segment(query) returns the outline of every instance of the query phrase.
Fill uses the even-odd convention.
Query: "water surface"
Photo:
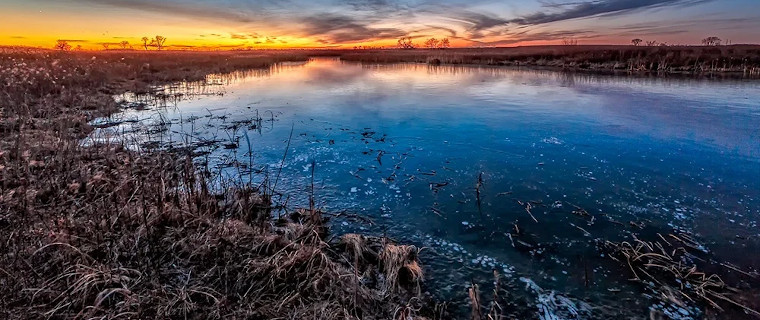
[[[760,213],[760,89],[758,82],[601,76],[500,68],[431,66],[415,64],[365,65],[324,58],[301,64],[284,64],[267,70],[208,78],[217,87],[185,84],[164,88],[170,99],[124,96],[127,101],[149,101],[148,110],[128,110],[115,117],[129,122],[97,132],[98,139],[110,134],[147,141],[160,140],[181,144],[205,139],[222,141],[208,156],[213,164],[225,166],[231,177],[250,164],[263,173],[277,174],[287,146],[288,150],[277,189],[290,197],[288,206],[308,205],[313,168],[317,205],[333,212],[345,211],[370,218],[374,224],[348,219],[335,219],[335,232],[365,231],[420,245],[428,284],[439,297],[465,306],[470,281],[480,282],[486,292],[494,269],[499,271],[515,305],[512,313],[521,317],[593,318],[611,314],[648,317],[649,308],[679,313],[681,318],[700,317],[698,309],[666,305],[626,278],[630,276],[599,249],[600,242],[628,240],[632,234],[646,238],[634,225],[647,225],[666,233],[680,231],[691,233],[709,255],[747,269],[759,266],[757,221]]]

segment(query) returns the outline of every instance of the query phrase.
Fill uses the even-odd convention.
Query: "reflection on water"
[[[430,248],[422,252],[430,283],[442,297],[464,305],[470,279],[488,284],[494,269],[503,274],[517,317],[558,316],[585,318],[622,313],[623,317],[647,315],[650,308],[683,314],[684,319],[700,314],[694,306],[678,307],[642,294],[642,288],[628,281],[624,270],[599,251],[599,243],[655,235],[640,228],[643,224],[660,233],[691,233],[712,258],[729,261],[746,270],[760,265],[756,255],[760,234],[757,230],[760,199],[760,91],[757,82],[603,76],[505,68],[433,66],[415,64],[364,65],[317,58],[305,64],[279,65],[268,70],[209,77],[206,84],[184,83],[161,88],[156,95],[119,97],[150,110],[129,109],[114,118],[100,120],[117,124],[96,132],[96,138],[175,141],[178,145],[191,140],[222,141],[208,150],[214,164],[251,164],[258,173],[278,169],[292,127],[294,131],[279,190],[291,196],[289,205],[305,205],[313,162],[319,205],[330,210],[348,210],[373,219],[373,225],[335,221],[337,232],[362,231],[386,235]],[[248,157],[249,140],[254,157]]]

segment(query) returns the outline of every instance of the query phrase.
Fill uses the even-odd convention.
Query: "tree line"
[[[647,41],[637,38],[631,40],[631,42],[634,46],[638,46],[644,42],[647,46],[668,46],[667,42],[658,43],[656,40]],[[723,40],[715,36],[711,36],[706,38],[702,39],[701,43],[706,46],[720,46]]]
[[[142,37],[142,46],[146,52],[151,48],[155,48],[156,50],[160,50],[164,49],[166,45],[167,38],[163,36],[158,35],[153,38],[146,37]],[[62,51],[82,50],[82,45],[77,45],[76,47],[72,47],[67,40],[57,40],[54,49]],[[105,50],[109,50],[112,45],[117,45],[123,50],[132,50],[135,48],[127,41],[122,41],[118,43],[105,43],[101,44]]]
[[[450,40],[447,38],[440,39],[434,38],[428,38],[423,44],[423,48],[434,49],[443,49],[450,48]],[[419,47],[413,43],[412,37],[403,37],[399,39],[398,38],[397,47],[401,49],[414,49]]]

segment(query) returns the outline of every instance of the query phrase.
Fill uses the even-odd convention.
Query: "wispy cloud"
[[[527,14],[517,14],[503,10],[488,10],[504,4],[496,0],[345,0],[227,0],[210,3],[202,0],[70,0],[171,15],[210,20],[229,27],[232,32],[221,34],[202,34],[201,38],[222,38],[261,43],[279,43],[274,36],[307,37],[320,44],[355,43],[406,36],[421,37],[444,34],[449,37],[484,44],[509,44],[527,41],[546,41],[574,37],[594,38],[603,32],[553,27],[565,21],[633,14],[648,10],[669,9],[706,3],[713,0],[534,0],[539,9]],[[667,22],[658,22],[651,26],[643,26],[638,29],[614,29],[614,24],[609,27],[606,34],[657,33],[670,34],[689,31],[693,26],[682,25],[678,28],[669,28],[674,24]]]
[[[64,41],[70,43],[86,43],[90,42],[88,40],[78,39],[58,39],[58,41]]]
[[[137,10],[163,13],[175,15],[187,16],[204,19],[211,19],[238,22],[239,23],[249,23],[253,21],[250,12],[243,12],[231,10],[227,8],[216,6],[210,6],[190,1],[170,1],[134,0],[77,0],[79,1],[103,5],[107,5]]]
[[[334,42],[340,42],[363,41],[387,38],[394,38],[406,35],[406,31],[396,28],[386,28],[372,27],[372,22],[365,21],[344,15],[333,15],[324,15],[304,17],[301,21],[304,25],[302,31],[308,36],[316,36],[328,39]]]
[[[545,12],[538,12],[510,20],[511,23],[526,25],[535,25],[574,19],[625,14],[641,10],[660,8],[672,6],[678,6],[693,5],[711,1],[713,0],[599,0],[595,1],[589,1],[565,3],[547,2],[542,2],[544,7],[550,9],[559,9],[559,11]]]
[[[552,41],[573,38],[592,39],[600,37],[601,35],[594,31],[588,30],[561,30],[557,31],[531,32],[527,31],[510,33],[509,32],[502,34],[506,39],[491,41],[478,42],[483,45],[496,46],[511,45],[519,43],[537,41]]]
[[[243,40],[250,39],[257,39],[261,37],[262,36],[256,33],[233,33],[229,35],[231,39]]]

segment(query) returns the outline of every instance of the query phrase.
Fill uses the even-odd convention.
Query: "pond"
[[[181,145],[201,141],[219,141],[200,156],[233,177],[244,168],[255,168],[257,179],[268,176],[290,207],[308,206],[312,185],[316,205],[330,212],[347,212],[333,220],[333,231],[383,235],[422,247],[421,257],[426,269],[426,285],[435,296],[467,309],[470,282],[480,283],[484,300],[489,300],[495,269],[509,295],[511,314],[524,318],[597,318],[611,315],[648,318],[650,310],[658,310],[674,318],[700,318],[697,305],[678,306],[663,300],[645,286],[630,281],[629,269],[608,258],[600,247],[606,241],[630,241],[633,236],[656,241],[658,234],[689,234],[698,250],[717,261],[728,261],[745,271],[760,266],[760,233],[757,224],[760,208],[760,84],[754,81],[596,75],[525,69],[411,64],[372,65],[344,62],[334,58],[314,58],[306,63],[281,64],[266,70],[215,76],[200,84],[185,83],[168,86],[151,96],[124,95],[117,98],[135,107],[97,123],[111,123],[95,133],[93,139],[124,139],[141,144],[159,141]]]

